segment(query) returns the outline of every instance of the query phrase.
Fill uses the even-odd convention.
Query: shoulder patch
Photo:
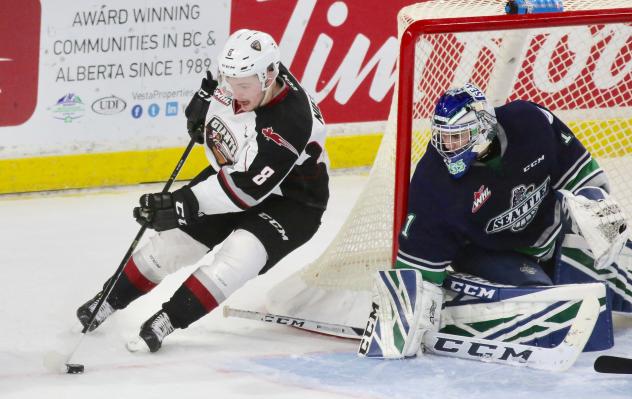
[[[285,147],[297,156],[299,156],[299,154],[295,147],[281,136],[281,135],[275,132],[272,127],[268,127],[261,130],[262,135],[268,140],[272,141],[276,144],[280,146]]]
[[[562,130],[561,132],[560,130],[560,134],[562,142],[566,145],[569,145],[572,140],[574,136],[570,133]]]

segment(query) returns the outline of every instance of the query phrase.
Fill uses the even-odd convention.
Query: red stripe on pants
[[[147,293],[157,285],[145,277],[139,270],[132,257],[130,258],[126,265],[125,264],[124,272],[128,279],[132,285],[143,293]]]
[[[183,285],[188,288],[202,305],[208,313],[209,312],[218,306],[218,304],[216,300],[213,296],[195,276],[191,275],[184,283]]]

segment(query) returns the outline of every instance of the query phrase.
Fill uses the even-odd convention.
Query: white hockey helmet
[[[432,119],[431,128],[432,135],[431,142],[436,151],[442,156],[450,174],[454,178],[459,178],[463,176],[470,166],[480,155],[486,151],[497,133],[497,122],[494,108],[487,100],[483,92],[475,84],[467,83],[463,87],[449,90],[438,99]]]
[[[242,29],[233,33],[228,39],[223,49],[218,58],[220,84],[225,83],[225,77],[231,77],[238,78],[256,75],[261,83],[262,90],[269,88],[278,75],[280,60],[280,52],[277,44],[271,36],[267,33],[248,29]]]

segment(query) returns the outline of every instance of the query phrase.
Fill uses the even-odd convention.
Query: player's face
[[[441,133],[441,142],[445,150],[449,152],[453,152],[457,151],[465,146],[469,143],[470,137],[470,133],[468,129],[459,133]]]
[[[227,83],[229,84],[233,99],[237,104],[239,109],[246,111],[252,111],[260,105],[263,99],[265,93],[262,89],[261,84],[257,76],[253,75],[253,76],[239,78],[227,77],[226,78]]]

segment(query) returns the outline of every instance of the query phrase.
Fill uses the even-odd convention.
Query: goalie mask
[[[246,29],[242,29],[233,33],[228,39],[221,53],[218,58],[219,72],[219,86],[231,93],[232,89],[227,81],[226,77],[238,78],[256,76],[261,84],[261,89],[264,91],[268,89],[275,80],[279,72],[280,52],[276,43],[272,37],[266,33],[258,31]]]
[[[496,134],[496,128],[497,124],[494,109],[487,101],[483,92],[475,85],[467,83],[463,88],[451,89],[439,98],[436,105],[431,126],[432,137],[431,142],[433,146],[443,158],[450,174],[455,179],[463,176],[473,162],[488,148]]]

